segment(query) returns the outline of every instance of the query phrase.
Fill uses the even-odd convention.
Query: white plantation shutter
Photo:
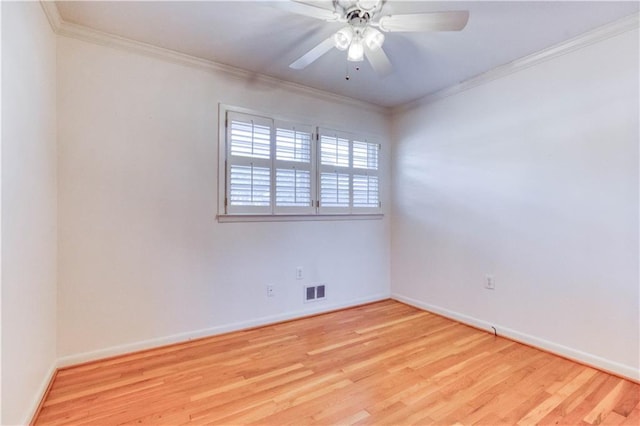
[[[272,163],[271,144],[273,126],[272,120],[262,117],[232,112],[227,112],[227,163],[226,212],[231,214],[238,213],[271,213],[272,197]]]
[[[267,215],[362,214],[380,213],[381,209],[380,196],[381,183],[379,173],[380,145],[349,133],[278,120],[269,117],[252,114],[247,110],[240,112],[221,107],[220,117],[224,120],[226,126],[220,129],[219,174],[220,179],[219,216],[250,215],[260,216]]]
[[[309,170],[285,169],[278,168],[276,171],[276,205],[286,207],[311,207],[311,174]]]
[[[285,214],[304,213],[315,213],[313,202],[315,193],[314,177],[314,169],[312,160],[313,130],[311,126],[276,121],[275,149],[276,153],[275,164],[276,175],[275,190],[276,196],[275,213]]]
[[[346,167],[350,167],[350,158],[349,139],[347,138],[341,137],[336,133],[331,134],[321,134],[320,138],[321,140],[321,164],[331,166]]]
[[[263,167],[256,167],[251,164],[248,166],[241,166],[232,164],[230,168],[230,189],[229,193],[230,203],[233,206],[270,206],[270,169]]]
[[[353,141],[353,168],[363,169],[378,170],[378,159],[379,145],[367,142]]]
[[[297,126],[293,124],[289,124],[278,122],[276,125],[276,159],[280,160],[306,163],[311,164],[311,146],[313,133],[310,126]]]
[[[378,176],[357,175],[353,175],[353,207],[358,208],[379,208],[379,193]]]
[[[372,213],[379,212],[381,207],[380,200],[378,168],[379,164],[379,151],[380,145],[364,140],[356,140],[351,134],[325,129],[319,129],[319,138],[320,174],[319,178],[320,204],[319,212],[324,213]]]
[[[380,145],[364,141],[353,141],[353,179],[352,183],[353,193],[353,211],[370,210],[378,212],[381,206],[379,195],[378,161]]]
[[[257,117],[250,118],[240,114],[230,114],[232,118],[229,121],[230,153],[233,156],[268,159],[271,157],[270,151],[271,141],[271,127],[270,123],[264,122]]]
[[[321,195],[320,204],[323,208],[349,208],[350,204],[350,191],[349,187],[350,181],[350,176],[348,173],[330,172],[321,172],[320,179]]]
[[[320,195],[319,212],[328,214],[337,213],[349,214],[351,205],[351,144],[350,135],[346,133],[327,129],[319,129],[319,154],[320,158],[319,189]]]

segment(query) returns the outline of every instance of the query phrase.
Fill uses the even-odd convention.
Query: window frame
[[[304,124],[304,120],[294,120],[263,113],[251,109],[226,105],[219,103],[218,160],[218,203],[217,218],[219,222],[321,220],[358,220],[379,219],[383,217],[381,200],[382,196],[380,174],[381,165],[380,158],[381,146],[378,142],[378,164],[375,173],[378,178],[378,199],[379,203],[377,208],[363,207],[353,207],[353,176],[370,170],[353,168],[353,140],[370,142],[378,139],[348,132],[331,130],[327,127],[314,124]],[[320,150],[320,130],[336,132],[349,137],[349,206],[333,208],[322,206],[320,200],[321,155]],[[270,206],[231,206],[229,192],[231,164],[270,163]],[[231,144],[229,139],[230,123],[229,117],[235,114],[260,118],[271,122],[269,159],[253,159],[249,157],[239,159],[236,155],[231,161]],[[310,193],[313,205],[305,206],[277,206],[276,191],[277,169],[298,168],[310,171],[311,184]],[[276,158],[276,137],[279,124],[285,129],[299,126],[311,131],[310,150],[310,163],[302,163]]]

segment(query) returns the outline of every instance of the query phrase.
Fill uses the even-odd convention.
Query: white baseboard
[[[466,315],[395,293],[392,293],[391,298],[410,305],[460,322],[493,333],[493,327],[496,328],[498,335],[506,337],[512,340],[532,346],[586,365],[638,382],[640,381],[640,370],[631,366],[622,364],[588,353],[508,328]]]
[[[33,421],[39,407],[44,398],[49,386],[53,379],[57,371],[57,361],[54,361],[48,370],[35,395],[33,400],[30,405],[25,418],[21,424],[28,425]]]
[[[378,301],[389,299],[391,294],[385,293],[373,296],[335,304],[323,303],[311,308],[307,305],[307,309],[288,312],[283,314],[267,316],[245,321],[237,322],[204,329],[126,344],[83,353],[65,356],[58,359],[56,367],[61,368],[92,361],[158,347],[221,334],[280,322],[304,317]]]

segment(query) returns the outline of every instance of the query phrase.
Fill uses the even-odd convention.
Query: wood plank
[[[601,424],[603,420],[610,414],[618,402],[622,397],[622,392],[624,388],[624,382],[620,381],[615,386],[604,398],[598,401],[595,407],[585,416],[584,421],[590,424]]]

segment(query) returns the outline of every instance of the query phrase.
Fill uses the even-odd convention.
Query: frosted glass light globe
[[[361,40],[358,39],[353,41],[350,46],[348,52],[348,58],[347,56],[348,61],[359,62],[363,60],[364,52],[364,47]]]
[[[353,30],[348,26],[343,28],[334,34],[333,39],[335,47],[340,50],[346,50],[350,45],[353,38]]]

